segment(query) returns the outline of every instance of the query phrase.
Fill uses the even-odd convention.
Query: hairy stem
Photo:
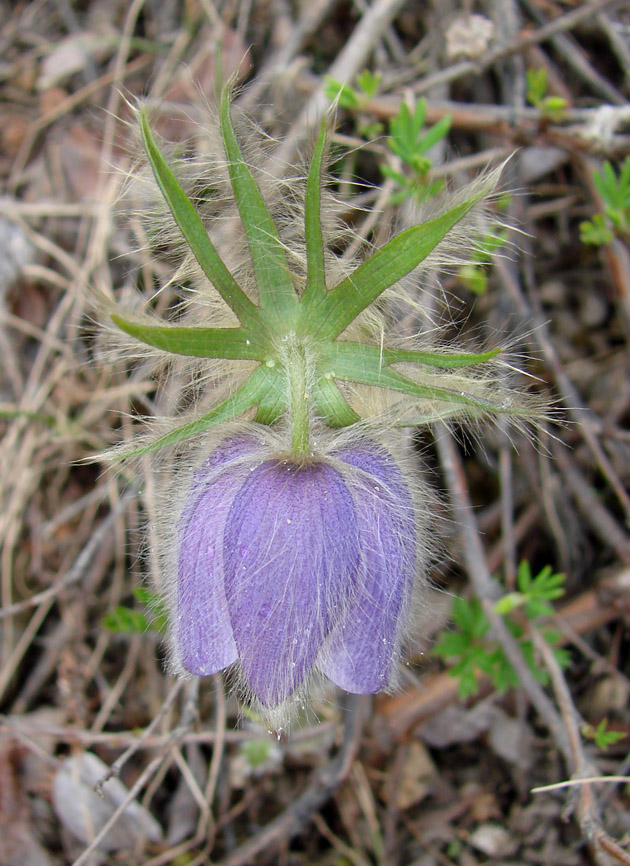
[[[299,457],[311,456],[310,433],[310,423],[308,383],[308,363],[305,348],[301,343],[297,341],[293,332],[287,338],[287,350],[285,366],[289,387],[289,403],[291,430],[291,449],[293,454]]]

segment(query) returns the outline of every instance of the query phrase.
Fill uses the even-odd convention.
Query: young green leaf
[[[157,592],[151,590],[145,586],[136,586],[132,588],[132,593],[135,599],[142,604],[151,612],[151,627],[162,634],[166,632],[168,621],[168,611],[163,597]]]
[[[527,70],[526,74],[527,90],[527,98],[531,105],[538,107],[546,96],[547,88],[547,72],[545,68]]]
[[[605,717],[596,727],[589,725],[584,725],[581,730],[583,736],[587,739],[592,740],[599,749],[605,750],[619,741],[626,738],[627,734],[623,731],[608,730],[608,721]]]
[[[143,634],[150,629],[150,624],[148,619],[144,613],[125,606],[118,606],[103,616],[102,625],[108,630],[116,634]]]
[[[418,143],[418,153],[425,154],[443,138],[447,135],[450,130],[452,119],[451,115],[445,115],[424,134]]]
[[[457,659],[448,672],[460,680],[458,690],[461,698],[476,693],[478,689],[477,677],[480,671],[490,677],[496,689],[501,692],[519,685],[518,676],[504,652],[490,633],[490,623],[479,600],[468,601],[457,598],[453,602],[452,618],[457,630],[443,633],[435,649],[436,654],[445,659]],[[527,629],[522,623],[509,615],[519,607],[530,622],[542,613],[549,614],[544,598],[557,599],[562,592],[563,575],[552,574],[551,566],[544,568],[536,577],[532,577],[528,562],[521,562],[517,579],[519,590],[506,594],[493,607],[504,619],[505,624],[513,638],[517,641],[524,660],[533,675],[540,683],[547,684],[549,677],[547,671],[539,665],[533,643],[527,636]],[[569,653],[564,649],[553,646],[562,636],[549,630],[543,630],[541,635],[551,647],[560,667],[567,667],[571,661]]]
[[[324,94],[326,98],[332,101],[337,101],[341,108],[353,110],[360,106],[360,98],[353,88],[348,85],[338,81],[327,74],[324,78]]]
[[[357,85],[366,98],[373,98],[378,92],[382,80],[382,76],[378,74],[375,74],[366,69],[358,75],[356,81]]]
[[[597,246],[602,246],[612,242],[614,238],[614,233],[606,222],[606,218],[604,214],[595,214],[591,220],[581,222],[579,226],[580,232],[580,239],[582,243]]]

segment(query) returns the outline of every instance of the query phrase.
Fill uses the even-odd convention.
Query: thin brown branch
[[[463,557],[477,597],[481,600],[495,636],[517,674],[521,687],[549,729],[558,747],[565,755],[569,755],[569,746],[561,720],[551,702],[527,665],[518,646],[501,617],[495,613],[493,605],[500,593],[500,588],[489,572],[475,516],[473,512],[463,467],[450,431],[444,425],[440,425],[437,440],[438,450],[461,539]]]
[[[281,842],[291,838],[301,831],[315,813],[329,798],[347,776],[358,749],[367,703],[365,697],[350,695],[347,705],[342,745],[334,759],[313,775],[306,790],[284,812],[271,822],[258,834],[220,862],[220,866],[248,866],[259,853],[274,851]]]

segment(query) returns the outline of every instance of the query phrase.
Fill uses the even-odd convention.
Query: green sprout
[[[530,104],[539,110],[543,119],[558,123],[565,118],[569,102],[563,97],[547,95],[548,82],[546,68],[528,70],[526,74],[527,88],[527,99]]]
[[[437,193],[444,186],[441,179],[431,180],[430,175],[432,163],[427,154],[436,144],[448,134],[451,124],[451,115],[446,115],[430,128],[425,127],[427,106],[426,100],[421,97],[412,109],[406,102],[402,102],[398,113],[390,122],[390,136],[388,143],[391,152],[399,157],[405,168],[404,172],[387,165],[380,166],[384,176],[395,181],[399,188],[392,197],[393,203],[399,203],[410,197],[414,197],[419,201],[424,201]]]
[[[595,727],[589,724],[582,726],[581,732],[584,737],[594,742],[597,747],[602,750],[606,750],[613,745],[627,736],[625,732],[610,730],[608,728],[608,719],[605,718]]]
[[[591,220],[582,222],[580,226],[580,238],[583,243],[600,246],[610,243],[616,235],[624,237],[630,236],[630,157],[626,156],[617,175],[609,161],[604,161],[601,172],[594,172],[593,181],[604,203],[604,213],[596,214]]]
[[[102,622],[103,626],[115,634],[142,634],[152,631],[161,635],[166,633],[167,627],[167,611],[163,600],[159,594],[141,586],[132,588],[134,599],[146,608],[144,612],[140,610],[126,606],[118,606],[106,614]]]
[[[361,110],[372,99],[377,95],[382,79],[380,75],[372,73],[368,70],[364,70],[355,80],[356,88],[338,81],[330,76],[324,76],[325,85],[324,92],[327,98],[331,100],[337,100],[340,107],[351,110]]]
[[[519,685],[518,676],[498,642],[490,634],[491,626],[479,599],[467,600],[456,598],[453,604],[452,618],[456,628],[443,633],[434,651],[443,659],[454,660],[449,670],[450,675],[459,679],[458,692],[462,699],[478,692],[478,678],[481,673],[490,677],[496,689],[502,693]],[[512,615],[517,610],[522,610],[532,627],[537,627],[536,619],[553,615],[553,608],[549,602],[554,601],[563,594],[564,575],[554,573],[549,565],[533,578],[529,563],[522,561],[517,576],[517,591],[504,595],[494,606],[495,611],[502,616],[510,632],[518,643],[525,662],[539,682],[546,684],[548,680],[547,672],[538,665],[532,641],[526,638],[526,630]],[[554,647],[554,654],[561,667],[567,667],[571,658],[565,649]],[[540,632],[550,645],[556,644],[561,636],[557,633],[546,629]]]
[[[525,614],[530,621],[539,617],[552,616],[555,611],[549,602],[557,600],[564,594],[564,585],[565,579],[563,574],[554,573],[550,565],[543,568],[536,577],[532,577],[530,566],[527,561],[522,561],[519,566],[517,576],[517,585],[518,591],[506,594],[495,605],[495,611],[504,616],[519,608],[524,608]]]
[[[341,82],[329,76],[324,76],[324,92],[326,97],[332,101],[337,100],[340,107],[354,112],[361,112],[377,94],[381,85],[382,77],[365,69],[355,80],[355,87]],[[379,122],[371,122],[367,123],[360,120],[358,124],[358,134],[367,140],[376,139],[383,131],[383,125]]]
[[[265,765],[269,760],[272,754],[272,742],[267,740],[253,739],[241,743],[240,750],[245,757],[250,769],[259,768]]]

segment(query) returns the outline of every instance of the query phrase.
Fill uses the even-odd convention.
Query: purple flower
[[[178,576],[174,633],[175,663],[193,674],[205,676],[236,664],[244,689],[266,709],[275,708],[304,687],[314,673],[323,674],[339,686],[353,693],[375,693],[390,684],[409,612],[411,591],[417,571],[416,519],[408,483],[393,457],[382,446],[366,440],[302,462],[269,454],[251,434],[226,439],[196,473],[178,525]]]

